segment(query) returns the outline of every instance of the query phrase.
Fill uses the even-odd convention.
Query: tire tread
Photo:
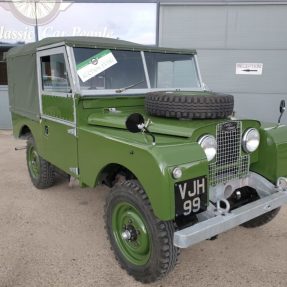
[[[179,254],[179,249],[173,245],[173,241],[174,225],[172,221],[162,221],[157,218],[153,215],[153,211],[151,205],[147,196],[145,192],[139,183],[135,180],[129,180],[121,183],[115,186],[111,191],[106,202],[104,218],[105,218],[105,228],[107,232],[109,240],[111,244],[111,248],[114,252],[115,257],[121,267],[122,268],[127,271],[127,273],[135,278],[135,280],[139,281],[143,283],[150,283],[159,280],[169,273],[175,266],[177,262],[177,258]],[[110,234],[108,225],[109,201],[118,192],[118,188],[123,188],[130,192],[142,202],[143,208],[149,211],[152,217],[155,226],[157,231],[157,243],[159,244],[160,252],[159,265],[158,263],[157,268],[143,272],[134,271],[132,268],[127,268],[127,263],[122,261],[121,257],[119,256],[119,252],[113,245],[113,241]]]
[[[168,117],[182,119],[210,119],[225,118],[229,116],[233,113],[234,103],[234,99],[232,95],[230,95],[215,93],[211,95],[185,95],[167,94],[164,92],[154,92],[146,95],[145,100],[145,107],[148,113],[155,116],[164,117]]]
[[[35,140],[31,134],[29,134],[27,138],[27,164],[30,177],[32,182],[36,188],[41,189],[45,189],[50,187],[54,185],[55,181],[55,170],[54,166],[49,163],[49,162],[45,160],[40,156],[39,155],[40,167],[40,172],[39,177],[40,178],[36,179],[31,175],[30,169],[29,171],[28,158],[29,146],[33,145],[36,148]]]

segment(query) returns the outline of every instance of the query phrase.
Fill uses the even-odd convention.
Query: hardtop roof
[[[95,37],[91,37],[75,36],[73,37],[54,37],[46,38],[37,42],[27,44],[10,49],[8,53],[7,52],[7,57],[15,57],[23,55],[32,54],[36,53],[37,49],[52,45],[63,44],[74,47],[84,47],[97,48],[95,47],[103,48],[116,49],[137,50],[141,50],[157,52],[162,52],[196,54],[196,50],[192,49],[186,49],[168,48],[152,46],[148,46],[142,45],[136,43],[120,40],[111,38]]]

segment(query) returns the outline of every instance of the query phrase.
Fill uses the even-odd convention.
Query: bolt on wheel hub
[[[140,231],[135,229],[136,228],[132,225],[130,225],[126,226],[128,227],[124,226],[124,231],[122,233],[122,238],[125,240],[136,241],[138,236],[140,233]],[[129,222],[131,222],[130,220]]]
[[[131,235],[129,231],[127,230],[125,230],[122,234],[122,238],[125,240],[130,240],[131,239]]]

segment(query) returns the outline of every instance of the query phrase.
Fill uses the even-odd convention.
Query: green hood
[[[190,138],[196,130],[200,129],[204,127],[216,125],[218,123],[226,120],[227,119],[213,120],[186,120],[172,119],[157,117],[151,117],[141,109],[130,111],[120,110],[112,112],[108,112],[94,113],[90,115],[87,122],[91,125],[107,127],[123,129],[127,129],[125,123],[128,116],[133,113],[137,112],[143,114],[145,120],[150,119],[152,123],[149,127],[150,131],[156,134],[170,135],[174,136]]]
[[[116,99],[115,97],[109,98],[92,98],[94,99],[84,98],[83,105],[84,109],[93,109],[93,112],[88,115],[88,124],[101,127],[108,127],[126,130],[126,126],[125,123],[129,115],[135,113],[139,113],[144,116],[145,122],[149,119],[151,120],[151,124],[148,129],[155,134],[157,134],[187,138],[197,139],[197,137],[203,133],[210,133],[215,135],[216,130],[215,128],[218,123],[228,121],[231,119],[192,119],[194,120],[169,118],[151,116],[145,111],[144,104],[144,96],[133,97],[119,96]],[[191,95],[212,95],[212,92],[203,91],[201,92],[176,92],[176,94]],[[248,121],[251,126],[258,127],[261,125],[256,121]]]

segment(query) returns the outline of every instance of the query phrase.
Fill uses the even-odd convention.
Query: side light
[[[182,170],[178,167],[177,167],[173,169],[172,174],[172,175],[174,179],[178,179],[181,178],[182,174]]]

